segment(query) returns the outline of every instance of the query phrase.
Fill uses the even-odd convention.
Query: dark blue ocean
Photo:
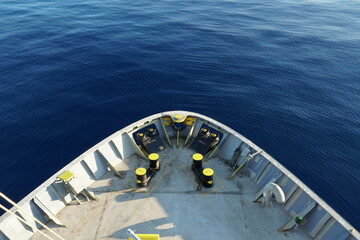
[[[0,5],[0,191],[18,201],[70,161],[107,136],[133,122],[151,114],[169,110],[183,109],[205,114],[231,127],[256,143],[290,170],[353,225],[360,230],[360,56],[360,2],[335,0],[279,0],[267,1],[163,0],[157,1],[85,0],[2,0]]]

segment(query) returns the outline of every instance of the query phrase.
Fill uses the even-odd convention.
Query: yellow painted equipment
[[[144,168],[137,168],[135,172],[136,172],[136,175],[140,175],[141,176],[146,174],[146,169]]]
[[[209,176],[207,177],[213,176],[214,172],[211,168],[206,168],[203,170],[203,174],[206,176]]]
[[[65,171],[60,175],[57,177],[66,182],[67,182],[71,180],[74,176],[74,174],[69,171]]]
[[[176,114],[172,119],[173,123],[172,124],[174,129],[177,130],[182,130],[185,126],[184,127],[184,122],[186,117],[184,117],[184,116],[180,114]]]
[[[193,157],[193,166],[197,169],[201,169],[202,167],[202,163],[203,155],[198,153],[194,153],[196,154],[193,154],[192,159]]]
[[[140,238],[142,240],[160,240],[160,235],[158,234],[136,234],[136,236]],[[128,239],[129,240],[133,240],[130,236]]]
[[[185,120],[181,114],[177,114],[176,116],[175,114],[173,121],[177,123],[182,122]]]
[[[203,182],[204,187],[212,187],[213,185],[213,180],[214,170],[210,168],[204,168],[202,174],[203,172],[204,177]]]
[[[218,128],[214,128],[205,123],[203,123],[200,129],[194,138],[190,146],[190,148],[194,150],[194,151],[202,154],[205,155],[210,152],[210,154],[213,154],[217,148],[220,142],[224,135]]]
[[[72,195],[73,193],[73,196],[79,204],[81,204],[80,200],[77,197],[78,194],[82,193],[86,198],[89,202],[89,197],[90,197],[95,200],[97,200],[96,196],[90,188],[84,186],[82,182],[77,178],[76,178],[75,174],[69,171],[65,171],[60,175],[57,177],[64,182],[65,186]]]
[[[185,121],[183,122],[187,125],[192,126],[196,120],[196,118],[192,117],[186,117]]]
[[[192,158],[193,156],[193,160],[197,161],[201,161],[203,159],[203,155],[198,153],[194,153],[196,154],[193,154]]]
[[[150,163],[150,168],[155,171],[158,171],[160,167],[159,156],[160,155],[156,153],[152,153],[148,156]]]
[[[149,160],[154,160],[154,161],[159,159],[159,154],[155,153],[151,153],[149,156]]]
[[[161,118],[162,122],[164,126],[170,126],[172,122],[172,120],[170,116],[169,117],[165,117]]]
[[[136,174],[136,183],[138,187],[145,187],[147,184],[147,171],[146,169],[141,167],[142,168],[137,168],[135,172]]]

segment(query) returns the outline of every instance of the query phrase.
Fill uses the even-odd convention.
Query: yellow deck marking
[[[217,149],[218,149],[219,145],[219,143],[212,152],[211,152],[207,158],[207,160],[210,159],[210,158]]]
[[[179,148],[179,142],[180,134],[180,130],[177,130],[177,135],[176,148]]]
[[[171,166],[167,165],[165,170],[164,170],[163,174],[161,174],[159,178],[151,188],[149,189],[149,193],[153,190],[162,179],[163,177],[167,172],[170,167]]]
[[[170,146],[171,148],[172,146],[172,142],[171,142],[169,137],[164,123],[162,117],[161,119],[161,123],[166,136],[166,138]]]
[[[185,147],[193,132],[195,125],[196,124],[192,124],[191,128],[186,139],[184,143],[183,148]]]
[[[224,188],[224,186],[220,180],[219,180],[215,174],[213,176],[215,177],[216,181],[218,181],[221,187],[217,189],[215,189],[209,192],[205,193],[202,194],[202,196],[206,194],[209,194],[220,190]]]
[[[197,186],[195,182],[193,181],[192,180],[191,176],[190,175],[186,169],[187,166],[191,166],[191,164],[187,165],[184,165],[182,166],[186,174],[190,180],[190,181],[194,186],[195,190],[197,187]]]

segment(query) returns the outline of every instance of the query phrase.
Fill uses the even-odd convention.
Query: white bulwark
[[[4,194],[0,194],[1,202],[8,201],[14,206],[10,209],[0,204],[5,213],[0,217],[0,240],[77,239],[185,239],[215,239],[288,239],[351,240],[360,239],[360,233],[355,229],[309,188],[277,161],[245,137],[213,119],[197,113],[184,111],[171,111],[153,115],[136,122],[115,133],[94,146],[64,167],[33,191],[17,204],[13,203]],[[159,163],[151,165],[148,156],[152,153],[158,153]],[[137,168],[145,168],[147,173],[135,174]],[[194,163],[193,157],[195,153],[203,155]],[[133,238],[129,237],[129,230],[132,230]],[[206,167],[211,174],[203,173]]]

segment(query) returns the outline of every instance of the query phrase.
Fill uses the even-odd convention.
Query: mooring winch
[[[190,148],[199,153],[204,155],[212,150],[218,145],[221,140],[223,134],[218,130],[206,125],[207,124],[203,124],[200,129],[197,135],[194,139],[190,146]]]
[[[143,153],[156,153],[165,149],[165,145],[163,141],[155,124],[151,124],[133,133],[133,135],[136,145],[140,148]]]

